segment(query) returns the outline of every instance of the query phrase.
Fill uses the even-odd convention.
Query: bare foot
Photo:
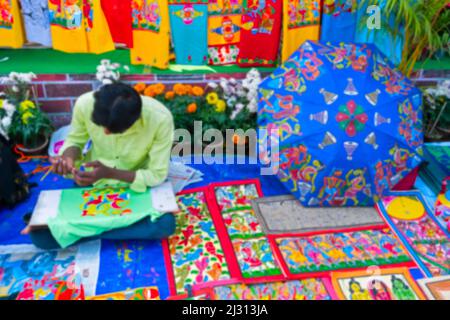
[[[32,229],[28,226],[24,228],[20,233],[20,234],[25,235],[29,234],[31,230]]]

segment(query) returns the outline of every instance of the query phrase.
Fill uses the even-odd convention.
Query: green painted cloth
[[[48,225],[51,232],[56,241],[64,248],[73,244],[83,238],[97,236],[107,231],[114,229],[127,227],[143,219],[149,217],[153,222],[163,214],[153,209],[150,189],[143,193],[137,193],[124,187],[107,187],[105,188],[91,188],[67,189],[62,191],[57,216],[48,220]]]

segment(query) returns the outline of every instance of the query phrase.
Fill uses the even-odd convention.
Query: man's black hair
[[[142,101],[140,95],[131,87],[122,83],[116,83],[102,86],[94,95],[95,100],[93,113],[92,114],[92,121],[98,125],[107,128],[110,132],[115,134],[124,132],[127,130],[140,118],[142,110]]]

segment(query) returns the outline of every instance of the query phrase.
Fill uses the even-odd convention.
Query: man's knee
[[[162,237],[165,238],[169,237],[169,236],[173,235],[176,229],[176,220],[173,214],[171,213],[167,213],[165,214],[159,218],[160,220],[160,229],[162,232]]]

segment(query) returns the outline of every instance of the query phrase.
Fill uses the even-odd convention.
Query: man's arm
[[[52,163],[54,172],[61,175],[65,175],[71,173],[74,168],[74,163],[81,158],[81,151],[89,139],[89,135],[87,129],[86,130],[85,116],[82,109],[85,103],[90,103],[85,99],[89,96],[84,95],[78,99],[74,106],[71,124],[71,131],[64,142],[63,146],[59,152],[59,156],[50,158],[50,162]]]

